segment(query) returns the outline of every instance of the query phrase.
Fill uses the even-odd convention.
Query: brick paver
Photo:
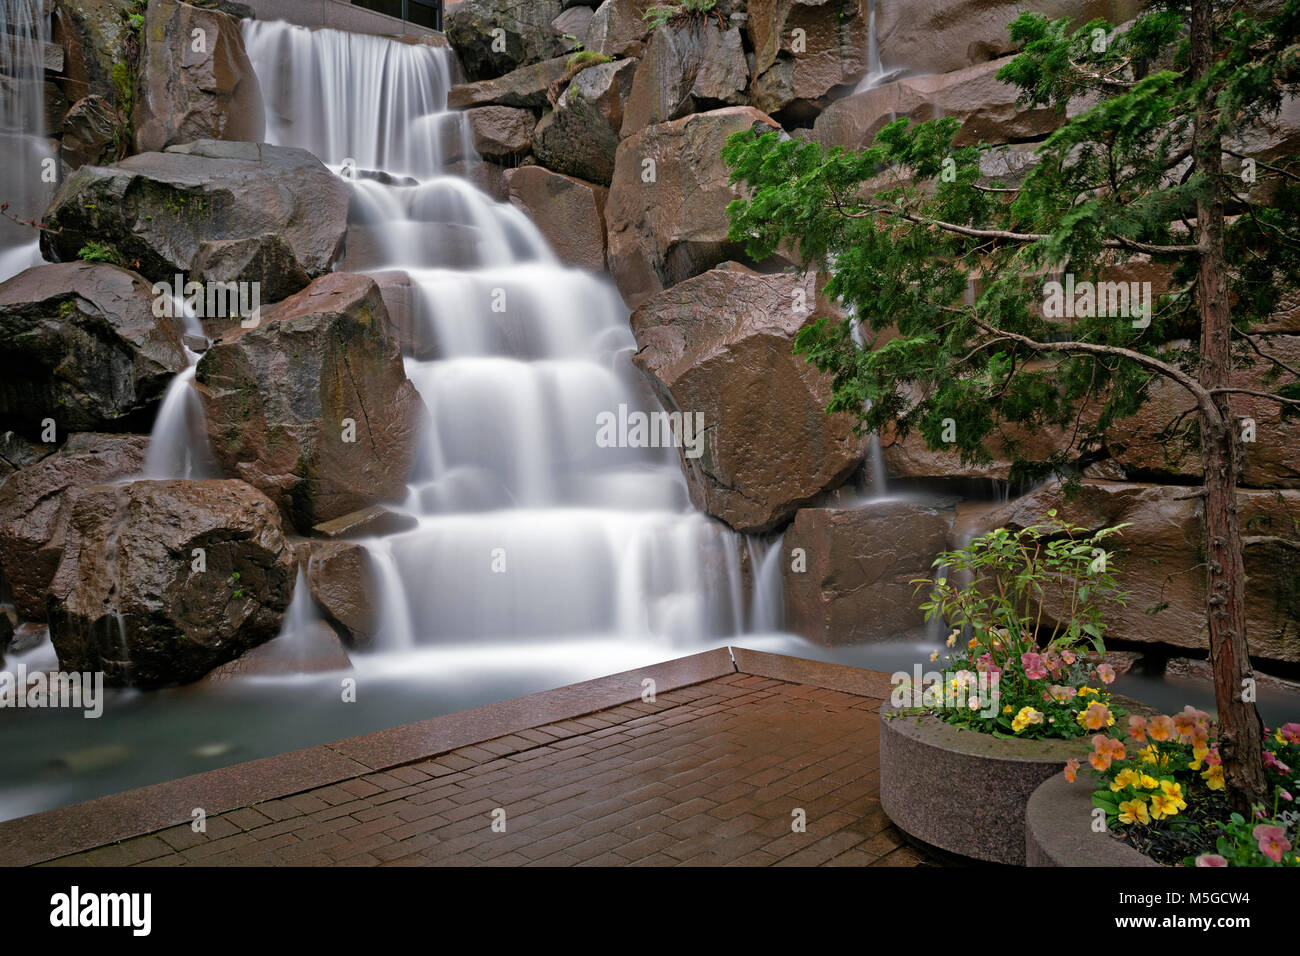
[[[654,703],[640,701],[469,746],[425,760],[210,817],[202,835],[183,825],[56,860],[44,865],[359,865],[625,866],[771,865],[892,866],[940,865],[936,857],[905,843],[878,803],[878,700],[825,688],[738,673],[660,694]]]

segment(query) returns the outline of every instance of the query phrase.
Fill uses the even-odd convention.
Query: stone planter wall
[[[1025,818],[1025,864],[1032,867],[1086,866],[1153,867],[1160,864],[1105,832],[1094,832],[1091,826],[1093,808],[1090,797],[1094,788],[1089,782],[1081,779],[1072,784],[1061,773],[1049,778],[1034,791],[1027,804]]]

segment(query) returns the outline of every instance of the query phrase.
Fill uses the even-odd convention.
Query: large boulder
[[[294,583],[294,563],[272,502],[242,481],[184,481],[176,480],[93,486],[78,495],[72,507],[65,550],[51,587],[47,607],[51,636],[62,670],[104,672],[108,683],[153,687],[189,682],[278,634]]]
[[[377,633],[381,619],[379,600],[380,588],[372,562],[365,547],[355,542],[310,540],[298,547],[299,560],[305,567],[305,576],[311,597],[324,618],[342,635],[349,646],[361,648],[369,645]]]
[[[45,620],[45,596],[63,554],[66,525],[76,491],[139,473],[150,441],[146,435],[73,434],[61,450],[11,474],[0,486],[0,575],[9,585],[16,608],[23,618],[33,621]]]
[[[954,511],[944,502],[880,501],[853,508],[807,508],[799,510],[782,538],[785,627],[813,641],[830,646],[895,639],[925,626],[914,581],[932,575],[934,559],[946,549]],[[795,549],[801,550],[805,570],[796,570]]]
[[[776,124],[763,113],[748,107],[728,107],[645,128],[621,142],[616,153],[614,174],[605,211],[608,239],[609,269],[626,303],[633,308],[667,287],[742,254],[740,246],[727,240],[730,223],[725,207],[740,194],[729,181],[729,170],[719,154],[730,134],[753,128],[776,128]]]
[[[107,167],[83,166],[64,181],[45,218],[51,228],[42,233],[42,252],[54,261],[71,261],[88,242],[105,243],[152,281],[172,283],[178,273],[197,279],[260,283],[261,301],[276,301],[330,270],[342,254],[349,197],[347,187],[310,153],[296,148],[205,140],[159,152],[139,154]]]
[[[172,145],[202,139],[261,142],[265,131],[264,107],[258,80],[245,51],[238,19],[225,13],[171,0],[151,0],[145,14],[133,120],[137,152],[158,151]]]
[[[877,43],[883,71],[905,70],[914,74],[950,72],[1002,56],[1015,50],[1006,27],[1027,9],[1054,18],[1071,17],[1078,26],[1099,17],[1117,25],[1134,18],[1145,4],[1143,0],[1038,0],[1028,5],[1019,0],[876,0],[875,19]]]
[[[1018,89],[997,80],[995,75],[1006,61],[992,61],[951,73],[908,77],[863,91],[836,101],[815,119],[813,138],[827,146],[838,145],[857,150],[870,146],[879,130],[895,119],[904,117],[918,122],[944,117],[958,118],[963,124],[954,142],[958,146],[1016,142],[1046,136],[1064,121],[1051,107],[1027,109],[1017,105]]]
[[[474,150],[482,157],[498,160],[525,154],[529,151],[535,122],[533,114],[530,110],[495,105],[473,108],[466,112]]]
[[[148,430],[153,412],[174,375],[187,366],[179,320],[154,317],[152,287],[139,276],[118,266],[85,262],[36,265],[0,285],[0,430],[14,430],[32,439],[43,437],[46,419],[54,421],[58,440],[73,431]]]
[[[530,0],[526,4],[514,0],[465,0],[448,12],[446,19],[446,35],[471,80],[482,80],[500,76],[517,68],[559,55],[574,48],[575,44],[553,30],[551,24],[561,13],[565,4],[560,0]]]
[[[769,113],[788,112],[800,117],[812,115],[826,104],[830,95],[845,85],[856,82],[867,72],[870,41],[869,0],[749,0],[747,27],[754,51],[753,105]]]
[[[510,202],[522,210],[545,237],[560,260],[566,264],[598,272],[605,269],[605,237],[604,210],[608,191],[602,187],[534,165],[517,168],[507,174]]]
[[[592,18],[589,22],[584,43],[586,49],[612,56],[640,56],[649,30],[643,15],[661,0],[604,0],[595,10]]]
[[[534,151],[540,163],[553,170],[605,185],[611,181],[625,106],[632,88],[637,60],[620,60],[587,67],[576,74],[560,96],[551,112],[546,113],[538,123],[532,137]]]
[[[823,493],[838,486],[857,469],[863,458],[864,440],[854,434],[852,416],[825,414],[831,396],[830,379],[792,351],[794,336],[805,324],[836,312],[818,293],[815,275],[760,274],[734,263],[685,281],[651,298],[635,311],[630,319],[639,349],[634,362],[651,376],[667,408],[689,414],[702,413],[705,439],[701,456],[683,458],[693,503],[744,534],[772,530]]]
[[[257,328],[234,330],[213,344],[197,365],[196,380],[205,413],[213,455],[225,474],[240,477],[268,495],[300,531],[378,501],[401,496],[414,453],[423,407],[418,394],[405,375],[397,336],[393,333],[379,287],[367,276],[338,273],[323,277],[270,311]]]
[[[1112,569],[1117,569],[1120,589],[1128,593],[1126,606],[1112,608],[1106,617],[1108,637],[1115,640],[1150,642],[1204,650],[1208,648],[1205,599],[1204,528],[1201,500],[1191,487],[1083,480],[1076,496],[1067,496],[1056,481],[986,514],[977,524],[980,532],[1002,527],[1017,529],[1032,524],[1054,507],[1062,519],[1093,530],[1128,523],[1114,543],[1120,553]],[[1300,547],[1266,542],[1246,547],[1247,597],[1247,633],[1252,657],[1300,663]],[[1300,513],[1300,491],[1242,491],[1237,495],[1243,534],[1249,537],[1283,538],[1300,543],[1294,528],[1294,515]],[[1045,610],[1050,620],[1059,619],[1061,608],[1046,605]]]
[[[660,27],[653,33],[636,68],[621,127],[621,135],[625,137],[647,126],[667,122],[708,108],[741,104],[750,77],[739,26],[723,27],[713,20],[690,20],[681,25]]]
[[[93,94],[80,99],[69,109],[63,122],[60,140],[60,157],[69,168],[74,170],[84,165],[99,165],[110,162],[126,152],[123,132],[126,128],[125,118],[102,96]]]
[[[519,68],[498,77],[453,85],[448,92],[447,103],[449,110],[491,105],[499,105],[519,108],[540,109],[548,105],[547,92],[551,85],[563,77],[568,69],[568,57],[562,56]]]

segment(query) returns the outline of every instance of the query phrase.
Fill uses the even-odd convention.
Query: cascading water
[[[48,21],[42,14],[42,0],[6,0],[0,4],[0,146],[6,160],[0,168],[0,203],[8,204],[0,221],[0,282],[40,262],[37,230],[27,223],[40,219],[54,190],[55,165],[50,143],[44,136],[44,51],[48,38]]]
[[[445,51],[433,47],[265,22],[245,23],[246,46],[267,102],[268,141],[310,149],[351,181],[352,199],[346,269],[373,273],[406,272],[412,292],[413,354],[406,369],[429,409],[429,423],[402,507],[419,521],[410,531],[368,541],[383,603],[379,648],[389,650],[483,649],[562,644],[597,659],[607,648],[624,661],[628,645],[661,646],[666,657],[686,646],[738,633],[745,627],[738,536],[691,509],[674,449],[600,448],[596,442],[598,414],[645,405],[627,357],[635,347],[625,311],[612,287],[593,275],[561,266],[527,216],[445,171],[473,160],[463,114],[444,109],[450,77]]]

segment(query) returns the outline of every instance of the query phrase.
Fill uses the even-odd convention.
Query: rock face
[[[467,76],[472,80],[494,78],[525,65],[556,56],[573,48],[574,44],[555,32],[551,26],[565,5],[561,0],[530,0],[526,4],[514,0],[465,0],[448,13],[446,23],[447,38],[459,56]]]
[[[624,115],[624,107],[632,88],[637,60],[621,60],[588,67],[576,74],[557,101],[554,110],[541,117],[533,134],[533,146],[538,160],[550,169],[608,186],[613,174],[615,156]]]
[[[186,367],[179,320],[154,317],[152,287],[135,274],[117,266],[82,262],[35,266],[0,285],[0,429],[17,431],[34,440],[41,437],[47,418],[54,421],[59,439],[73,431],[147,429],[154,409],[174,375]]]
[[[64,49],[65,59],[61,82],[68,102],[74,102],[92,94],[100,96],[114,107],[123,106],[117,99],[117,85],[114,81],[114,67],[124,63],[124,46],[128,32],[127,11],[133,0],[56,0],[54,26],[51,39]]]
[[[906,69],[912,74],[949,72],[1012,52],[1014,48],[1006,28],[1025,9],[1053,18],[1072,17],[1078,26],[1096,18],[1106,19],[1115,25],[1135,17],[1144,4],[1139,0],[1036,0],[1032,5],[1010,0],[877,0],[875,13],[877,41],[884,70]]]
[[[76,102],[68,111],[63,123],[60,144],[60,157],[73,170],[85,165],[100,165],[113,161],[118,155],[119,140],[125,127],[124,119],[105,97],[93,94]]]
[[[589,23],[584,44],[586,49],[612,56],[639,56],[643,50],[644,42],[648,29],[643,14],[659,0],[605,0],[596,9]]]
[[[639,349],[634,362],[652,376],[668,409],[703,414],[704,448],[700,458],[683,457],[693,503],[743,533],[762,532],[776,527],[823,492],[838,486],[860,465],[864,440],[854,436],[849,416],[824,414],[830,398],[830,381],[792,351],[794,334],[806,323],[833,314],[829,305],[818,299],[814,276],[762,275],[732,263],[683,282],[647,301],[630,318]]]
[[[955,117],[964,123],[954,142],[958,146],[1007,143],[1044,136],[1059,126],[1062,120],[1051,108],[1025,109],[1016,105],[1017,89],[996,79],[995,75],[1006,61],[992,61],[951,73],[909,77],[840,99],[819,115],[814,125],[814,138],[824,145],[840,145],[857,150],[870,146],[879,130],[893,119],[904,117],[920,122],[941,117]]]
[[[782,545],[785,555],[783,577],[786,626],[812,641],[832,646],[899,638],[907,632],[925,626],[913,580],[931,575],[934,557],[946,550],[953,514],[950,507],[906,501],[871,503],[858,508],[801,508],[785,533]],[[793,549],[803,549],[807,567],[802,573],[791,569]]]
[[[824,104],[825,98],[839,87],[853,83],[866,74],[870,34],[868,0],[749,0],[747,27],[754,51],[753,105],[770,113],[788,110],[800,116],[811,115]]]
[[[633,308],[664,289],[741,253],[726,237],[730,225],[725,207],[739,195],[729,182],[729,172],[719,153],[730,134],[755,127],[775,127],[771,118],[749,107],[728,107],[649,127],[624,140],[617,149],[614,175],[606,208],[609,266],[618,289],[629,306]]]
[[[159,152],[140,154],[108,167],[83,167],[68,178],[55,196],[46,218],[52,229],[42,233],[42,250],[47,258],[69,262],[90,241],[108,244],[150,280],[172,283],[176,274],[195,272],[206,280],[261,282],[261,300],[271,302],[302,287],[308,279],[329,272],[342,253],[348,203],[348,189],[308,152],[299,149],[205,140]]]
[[[104,670],[107,682],[152,687],[191,681],[277,634],[293,585],[294,564],[273,504],[253,488],[240,481],[139,481],[124,485],[94,486],[78,495],[71,510],[66,548],[53,583],[47,605],[51,636],[63,670]]]
[[[366,549],[356,542],[340,541],[311,541],[300,547],[300,553],[305,551],[306,577],[311,596],[328,622],[341,632],[350,647],[365,647],[373,640],[379,625],[378,585]]]
[[[507,175],[510,191],[509,200],[526,214],[546,238],[561,261],[566,264],[598,272],[605,269],[605,237],[604,210],[608,191],[602,187],[537,166],[527,166],[511,170]]]
[[[45,597],[63,553],[65,532],[73,495],[77,490],[138,473],[143,464],[149,441],[148,436],[81,433],[73,435],[61,450],[11,474],[0,486],[0,576],[9,583],[15,606],[24,619],[41,622],[45,617]]]
[[[484,157],[497,159],[526,154],[531,145],[534,120],[532,111],[504,106],[486,106],[472,109],[467,112],[472,141],[475,151]]]
[[[271,310],[256,329],[237,329],[214,344],[198,363],[196,379],[206,416],[213,455],[226,474],[242,478],[268,495],[300,531],[383,499],[400,496],[412,461],[423,404],[404,373],[397,338],[391,329],[379,288],[369,277],[339,273],[326,276]]]
[[[261,142],[265,131],[264,109],[258,80],[245,52],[238,19],[224,13],[170,0],[151,0],[145,13],[136,102],[133,117],[136,146],[138,152],[159,151],[171,145],[203,139]]]
[[[539,109],[547,105],[547,91],[550,85],[562,77],[567,69],[567,57],[558,57],[522,67],[499,77],[455,85],[449,90],[447,104],[449,109],[456,109],[490,105],[500,105],[520,108]]]
[[[1161,642],[1187,648],[1208,649],[1205,605],[1204,528],[1200,500],[1188,496],[1195,488],[1085,480],[1075,500],[1067,501],[1055,482],[989,513],[979,523],[981,532],[998,527],[1021,528],[1042,517],[1049,508],[1056,508],[1064,520],[1093,529],[1129,522],[1119,539],[1118,579],[1121,589],[1128,592],[1127,606],[1115,609],[1107,616],[1108,634],[1113,639]],[[1292,662],[1300,661],[1300,551],[1283,546],[1265,544],[1246,547],[1248,641],[1252,657]],[[1245,536],[1276,536],[1296,540],[1292,517],[1300,512],[1300,491],[1242,491],[1237,497]],[[1059,609],[1047,607],[1048,614],[1059,614]]]
[[[625,137],[647,126],[670,121],[701,109],[741,103],[750,78],[739,27],[722,28],[714,20],[691,20],[683,25],[661,27],[654,32],[637,66],[622,124],[621,135]]]

